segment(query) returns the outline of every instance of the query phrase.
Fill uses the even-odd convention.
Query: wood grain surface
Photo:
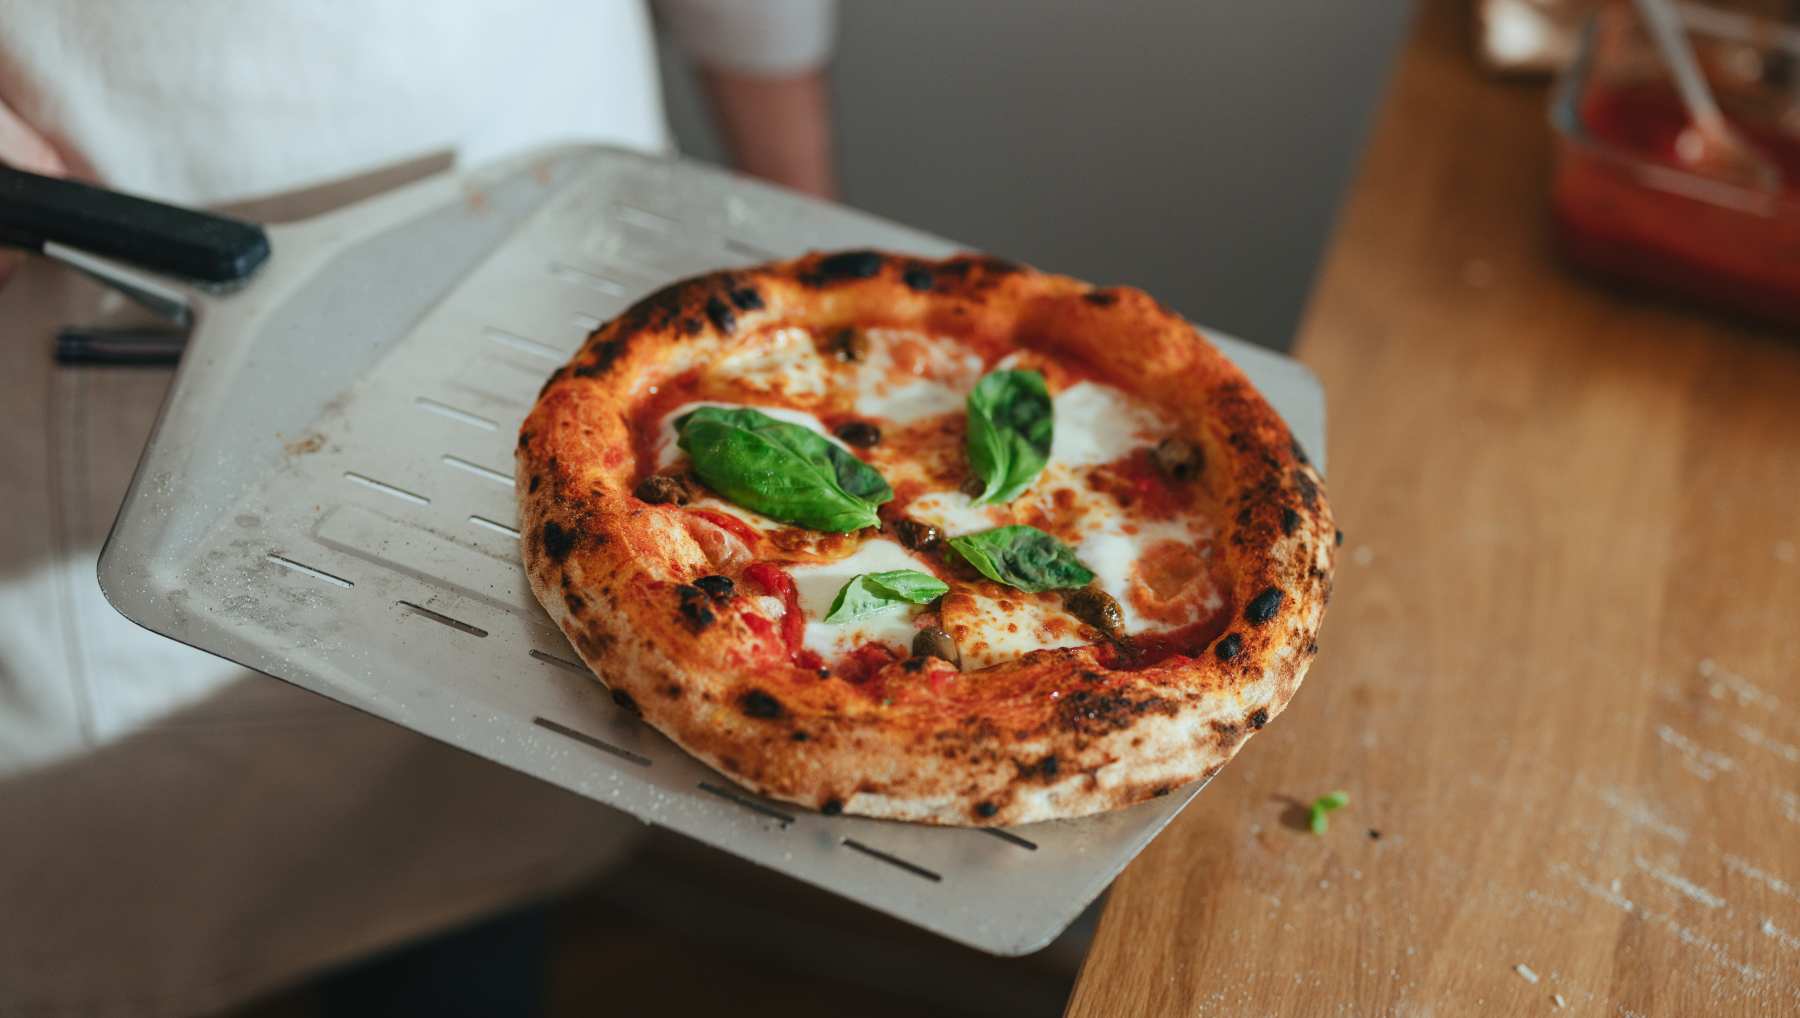
[[[1118,881],[1068,1010],[1072,1015],[1587,1015],[1800,1014],[1800,363],[1800,340],[1606,290],[1559,265],[1550,249],[1545,194],[1551,151],[1543,87],[1488,79],[1474,69],[1460,2],[1424,4],[1307,315],[1298,354],[1322,376],[1332,404],[1329,492],[1347,536],[1320,657],[1300,695]],[[1341,787],[1352,799],[1323,837],[1304,832],[1296,803]]]

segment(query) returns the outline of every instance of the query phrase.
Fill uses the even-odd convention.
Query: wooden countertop
[[[1308,312],[1298,351],[1323,379],[1331,402],[1330,496],[1347,536],[1317,663],[1297,699],[1117,881],[1069,1008],[1070,1015],[1800,1014],[1800,340],[1609,292],[1569,273],[1550,253],[1545,193],[1551,148],[1542,86],[1492,80],[1474,69],[1461,2],[1424,3]],[[1300,830],[1296,803],[1342,787],[1352,798],[1323,838]]]

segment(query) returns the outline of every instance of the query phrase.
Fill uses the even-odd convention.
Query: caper
[[[913,655],[919,657],[938,657],[960,667],[960,655],[953,637],[942,628],[928,627],[917,632],[912,642],[911,649]]]
[[[893,523],[893,529],[901,544],[909,549],[917,551],[928,551],[937,545],[942,539],[942,532],[935,526],[911,519],[903,518]]]
[[[1186,440],[1176,437],[1170,437],[1159,442],[1152,452],[1152,461],[1171,480],[1184,481],[1191,479],[1200,473],[1204,464],[1204,454],[1200,447]]]
[[[1092,585],[1065,594],[1064,605],[1070,613],[1112,638],[1116,639],[1122,634],[1124,625],[1122,610],[1115,598],[1097,586]]]
[[[855,363],[863,361],[868,354],[870,344],[867,336],[862,331],[850,328],[844,328],[833,334],[828,343],[828,350],[842,361]]]
[[[881,441],[881,429],[873,423],[860,420],[851,420],[839,425],[834,431],[835,435],[849,445],[860,448],[872,447]]]
[[[685,505],[691,497],[686,485],[676,476],[656,474],[647,477],[634,488],[634,496],[643,501],[655,504],[664,504]]]

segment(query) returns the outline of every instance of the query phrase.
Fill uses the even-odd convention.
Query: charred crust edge
[[[565,528],[553,520],[546,520],[540,528],[540,542],[545,556],[553,562],[560,563],[574,550],[579,536],[576,532]]]
[[[746,716],[762,720],[772,720],[781,718],[785,712],[781,702],[771,694],[761,689],[749,689],[739,697],[739,707]]]
[[[1265,624],[1277,616],[1284,601],[1284,594],[1279,588],[1271,586],[1258,593],[1247,604],[1244,611],[1244,619],[1255,625]]]

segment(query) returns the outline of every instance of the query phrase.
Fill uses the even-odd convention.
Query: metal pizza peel
[[[66,249],[51,253],[189,312],[194,324],[177,376],[100,561],[100,584],[114,607],[139,624],[980,949],[1005,956],[1032,952],[1056,937],[1199,791],[1200,784],[1106,815],[999,830],[951,829],[820,814],[749,795],[613,704],[533,599],[519,561],[511,462],[518,427],[542,383],[596,325],[676,277],[823,249],[871,246],[940,257],[958,246],[937,237],[701,166],[594,146],[543,150],[480,171],[443,175],[312,220],[267,228],[269,256],[250,283],[227,292],[134,275],[114,261]],[[1210,331],[1321,462],[1325,448],[1321,387],[1299,363]]]

